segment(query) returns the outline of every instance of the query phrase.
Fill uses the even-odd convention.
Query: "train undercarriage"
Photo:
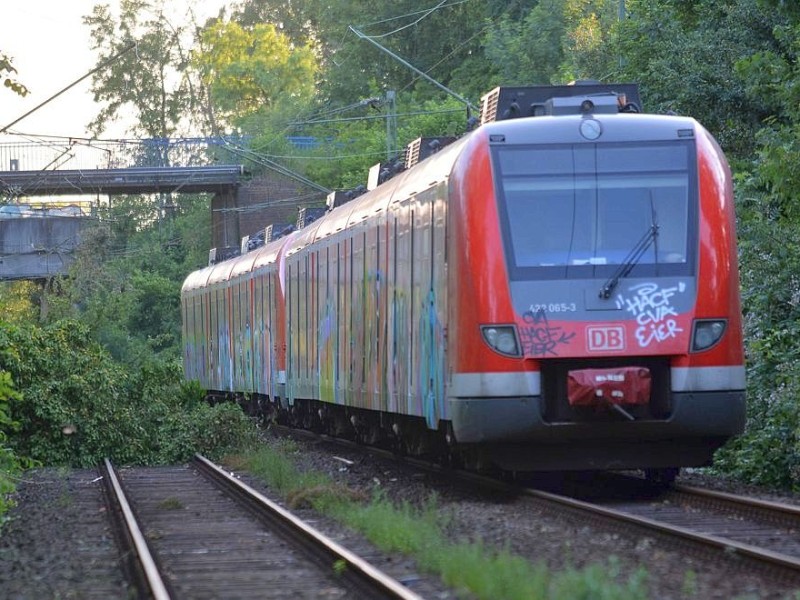
[[[274,424],[324,435],[390,451],[399,456],[413,457],[436,463],[447,468],[462,469],[478,473],[511,479],[524,475],[529,477],[539,472],[572,471],[568,454],[584,451],[574,444],[567,448],[554,444],[459,444],[453,434],[450,422],[443,421],[437,430],[428,429],[424,418],[363,409],[327,403],[316,400],[296,400],[291,404],[283,398],[272,399],[261,394],[238,394],[213,392],[207,395],[207,400],[212,403],[231,401],[238,403],[248,415],[264,425]],[[639,469],[649,481],[661,484],[673,483],[681,467],[666,464],[662,466]],[[544,458],[540,460],[514,460],[513,455],[521,456],[536,452]],[[668,441],[649,448],[658,453],[673,447],[674,442]],[[621,464],[619,469],[601,469],[606,470],[632,470]],[[697,440],[703,448],[708,441]],[[507,467],[519,463],[519,468]],[[525,464],[536,464],[534,469]],[[590,451],[597,452],[596,446]],[[644,444],[641,449],[647,451]]]

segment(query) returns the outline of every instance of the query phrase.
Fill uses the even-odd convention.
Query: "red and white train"
[[[724,155],[711,135],[692,118],[634,113],[614,86],[497,89],[483,99],[485,112],[517,117],[485,121],[480,127],[430,157],[298,231],[241,256],[191,273],[182,290],[185,375],[216,395],[245,395],[289,422],[395,446],[411,453],[442,452],[516,471],[643,468],[657,478],[671,478],[679,467],[709,464],[716,448],[745,427],[745,385],[732,180]]]

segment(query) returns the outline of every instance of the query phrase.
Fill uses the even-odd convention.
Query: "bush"
[[[765,486],[800,490],[800,413],[797,409],[797,400],[800,396],[800,367],[793,364],[778,370],[781,383],[761,387],[754,381],[750,382],[748,392],[748,425],[746,433],[731,441],[716,454],[715,468],[746,482]]]
[[[6,513],[14,505],[10,495],[16,490],[15,480],[24,468],[31,462],[21,458],[11,448],[6,445],[10,433],[19,429],[19,423],[11,419],[8,412],[8,400],[19,398],[19,394],[14,390],[10,373],[0,370],[0,530],[4,522]]]
[[[781,218],[783,210],[774,197],[757,192],[752,181],[740,181],[738,202],[742,293],[746,357],[748,366],[747,399],[747,431],[723,447],[715,456],[715,468],[748,483],[800,490],[800,413],[797,406],[800,395],[800,296],[800,238],[795,225]]]
[[[0,366],[12,373],[22,394],[9,398],[9,416],[19,423],[19,430],[8,438],[16,452],[49,465],[94,466],[107,457],[120,464],[162,464],[184,461],[196,451],[222,452],[250,439],[255,431],[237,405],[230,404],[211,407],[206,404],[198,387],[184,382],[179,361],[149,360],[131,373],[114,361],[108,353],[92,339],[86,326],[74,321],[63,321],[41,328],[33,325],[15,326],[0,322]]]

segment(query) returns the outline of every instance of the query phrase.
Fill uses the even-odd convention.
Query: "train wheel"
[[[681,468],[673,467],[675,468],[645,469],[644,473],[647,481],[657,485],[668,486],[673,484]]]

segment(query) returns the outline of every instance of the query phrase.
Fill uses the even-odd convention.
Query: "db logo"
[[[624,351],[626,346],[625,341],[625,329],[621,326],[604,326],[600,327],[587,327],[586,331],[587,335],[588,352],[613,351]]]

